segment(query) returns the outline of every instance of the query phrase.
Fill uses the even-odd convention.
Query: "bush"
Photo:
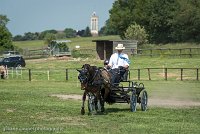
[[[137,40],[138,42],[138,44],[143,44],[148,42],[147,38],[148,36],[148,35],[145,30],[144,27],[142,27],[139,25],[135,23],[131,25],[130,25],[125,32],[125,39],[132,40]]]

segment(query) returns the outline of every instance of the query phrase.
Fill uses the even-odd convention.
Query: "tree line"
[[[200,42],[200,0],[116,0],[113,4],[112,8],[109,12],[111,17],[106,21],[106,25],[100,30],[106,35],[111,34],[115,34],[120,35],[121,39],[125,39],[125,32],[129,26],[135,23],[139,25],[145,29],[148,36],[148,41],[151,43],[158,43],[181,42]]]
[[[87,27],[83,30],[81,30],[77,31],[71,28],[66,28],[62,31],[58,31],[53,29],[51,30],[47,30],[40,32],[33,32],[35,33],[29,32],[23,34],[25,35],[17,35],[13,37],[13,41],[19,41],[36,40],[43,40],[49,36],[51,36],[48,34],[52,34],[50,35],[55,36],[56,39],[71,38],[79,36],[84,37],[88,37],[92,36],[90,32],[90,28],[88,27]]]

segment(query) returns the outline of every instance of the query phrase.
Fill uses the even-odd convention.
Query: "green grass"
[[[73,82],[50,82],[46,81],[40,82],[39,81],[35,82],[11,81],[1,81],[0,94],[0,133],[13,133],[17,134],[26,133],[65,133],[128,133],[169,133],[189,133],[198,134],[200,131],[199,124],[200,126],[200,114],[199,107],[175,108],[149,107],[148,111],[142,112],[139,107],[135,113],[130,112],[128,104],[121,104],[105,105],[106,109],[105,114],[101,115],[88,116],[86,115],[82,116],[80,113],[81,101],[77,100],[63,100],[56,97],[51,97],[52,94],[83,94],[79,87]],[[181,96],[180,99],[193,100],[200,101],[200,84],[197,82],[174,82],[144,81],[150,98],[157,95],[166,99],[171,93],[175,92],[174,97]],[[40,128],[41,130],[34,131],[33,130],[21,130],[25,128]],[[17,130],[8,131],[12,128],[19,128]],[[56,131],[49,131],[49,129],[56,129]]]
[[[22,49],[42,49],[40,48],[45,47],[48,46],[44,44],[44,41],[40,40],[36,40],[38,41],[17,41],[13,42],[14,45]]]

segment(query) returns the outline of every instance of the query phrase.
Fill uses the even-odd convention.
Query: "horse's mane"
[[[85,64],[81,67],[88,70],[90,75],[92,75],[97,68],[96,66],[92,66],[89,64]]]

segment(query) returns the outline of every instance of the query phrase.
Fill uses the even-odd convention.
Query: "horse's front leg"
[[[97,97],[97,110],[98,112],[102,112],[102,104],[101,95],[99,91],[96,95]]]
[[[81,114],[84,115],[85,113],[85,108],[84,110],[85,105],[86,95],[87,94],[85,90],[82,97],[82,101]]]

